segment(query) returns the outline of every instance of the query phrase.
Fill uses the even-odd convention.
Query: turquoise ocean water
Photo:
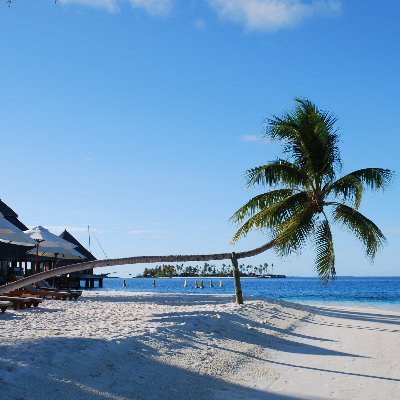
[[[300,302],[357,304],[395,307],[400,309],[400,277],[338,277],[336,281],[323,284],[318,278],[302,277],[289,277],[285,279],[242,278],[242,288],[245,297],[254,297],[284,300]],[[147,278],[125,278],[127,288],[123,288],[123,278],[104,279],[104,288],[99,290],[121,290],[139,292],[175,293],[218,294],[234,294],[233,278],[222,278],[223,286],[218,286],[221,279],[200,278],[186,278],[188,287],[184,288],[184,278],[168,278],[156,279],[156,286],[152,287],[153,279]],[[195,279],[199,283],[203,279],[204,283],[204,289],[195,289]],[[211,279],[214,287],[209,287]]]

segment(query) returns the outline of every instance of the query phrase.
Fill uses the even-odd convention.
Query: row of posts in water
[[[195,289],[204,289],[204,280],[201,280],[199,285],[198,280],[195,280]],[[211,279],[210,282],[209,286],[210,288],[214,287],[213,281]],[[184,288],[186,288],[188,286],[187,281],[185,278],[184,283]],[[222,278],[219,282],[219,286],[222,287],[223,287],[223,283]],[[153,280],[152,286],[155,287],[156,287],[156,280]],[[125,289],[126,285],[126,281],[124,278],[123,282],[123,286]]]

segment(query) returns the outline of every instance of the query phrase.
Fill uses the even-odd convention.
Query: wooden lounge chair
[[[3,314],[6,310],[8,308],[13,306],[13,303],[8,301],[0,301],[0,309]]]
[[[36,288],[42,291],[61,292],[59,291],[71,293],[76,301],[82,294],[82,290],[75,290],[71,289],[61,290],[51,286],[47,281],[43,280],[36,283]]]
[[[33,285],[29,285],[21,289],[14,291],[14,293],[20,296],[26,295],[31,296],[37,296],[45,298],[48,297],[55,299],[63,299],[61,300],[72,299],[76,297],[67,292],[44,291],[38,289]]]
[[[0,301],[6,301],[11,302],[14,309],[14,310],[26,308],[24,307],[30,307],[32,304],[29,299],[24,298],[20,297],[8,296],[0,296]]]
[[[16,308],[22,308],[25,306],[28,308],[32,306],[37,307],[43,300],[37,296],[29,296],[25,294],[20,295],[14,292],[11,292],[7,293],[3,294],[5,295],[0,295],[0,300],[5,300],[18,303],[18,300],[24,300],[24,303],[21,302],[21,306]],[[15,305],[13,309],[16,309]]]

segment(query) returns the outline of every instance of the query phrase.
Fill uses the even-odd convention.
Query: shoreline
[[[335,302],[330,300],[325,302],[321,301],[316,301],[294,300],[287,300],[290,302],[301,304],[306,306],[327,307],[339,307],[360,308],[364,308],[369,310],[373,310],[380,311],[378,310],[389,311],[396,311],[400,312],[400,302],[396,302],[370,301],[355,301],[351,302],[347,301],[337,301]],[[286,301],[285,299],[281,301]]]
[[[373,278],[360,279],[346,278],[323,286],[318,278],[310,279],[294,279],[289,277],[285,279],[242,278],[242,288],[245,298],[254,299],[260,298],[269,299],[279,299],[285,301],[292,301],[307,304],[335,304],[365,307],[375,307],[385,309],[400,309],[400,277],[379,279]],[[104,284],[104,290],[120,290],[167,293],[200,293],[215,294],[219,293],[234,294],[233,278],[213,279],[201,278],[156,278],[156,287],[152,287],[153,278],[138,278],[126,279],[126,288],[123,289],[123,279],[109,280]],[[204,280],[204,289],[196,289],[193,281],[197,280],[199,284],[202,279]],[[185,279],[188,287],[183,287]]]
[[[374,309],[381,310],[396,310],[400,311],[400,300],[397,302],[371,301],[356,301],[358,300],[350,301],[340,300],[334,301],[329,299],[325,301],[319,300],[306,300],[299,298],[292,298],[288,299],[282,298],[262,297],[258,295],[248,295],[244,294],[244,301],[259,300],[270,302],[278,301],[279,302],[286,302],[300,304],[307,306],[309,305],[313,306],[338,306]],[[128,289],[98,288],[82,288],[83,293],[92,293],[97,291],[100,293],[128,293],[135,294],[152,295],[156,294],[165,295],[200,296],[234,296],[234,293],[230,294],[224,293],[209,293],[204,289],[198,289],[198,292],[194,293],[174,292],[140,291],[132,291]]]
[[[400,311],[342,306],[335,304],[304,304],[285,301],[248,298],[243,306],[235,305],[233,295],[185,294],[94,290],[83,292],[82,299],[76,302],[47,300],[37,309],[8,311],[0,316],[0,392],[5,398],[38,400],[44,397],[66,399],[115,399],[119,400],[140,399],[271,399],[276,400],[313,399],[395,399],[396,389],[400,382]]]

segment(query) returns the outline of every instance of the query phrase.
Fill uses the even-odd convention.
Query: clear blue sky
[[[42,224],[58,234],[65,227],[87,246],[86,226],[90,225],[109,257],[238,251],[261,245],[266,238],[256,232],[234,246],[229,244],[235,229],[227,220],[256,191],[244,188],[245,169],[265,163],[281,153],[278,145],[256,141],[264,119],[292,107],[295,95],[307,97],[339,116],[344,173],[358,168],[378,166],[399,171],[400,129],[399,125],[400,5],[398,1],[328,0],[58,0],[17,0],[9,9],[3,0],[0,7],[0,129],[2,140],[2,181],[0,197],[15,210],[27,226]],[[400,192],[398,178],[389,192],[365,196],[361,210],[381,227],[388,239],[388,244],[378,255],[373,266],[363,256],[361,247],[347,232],[335,231],[338,273],[344,275],[399,275],[400,222],[398,207]],[[280,260],[270,252],[252,259],[253,263],[274,262],[277,271],[291,275],[315,275],[312,252],[306,251],[301,256]],[[117,268],[121,275],[141,271],[143,266]],[[92,249],[97,258],[104,256],[93,238]]]

